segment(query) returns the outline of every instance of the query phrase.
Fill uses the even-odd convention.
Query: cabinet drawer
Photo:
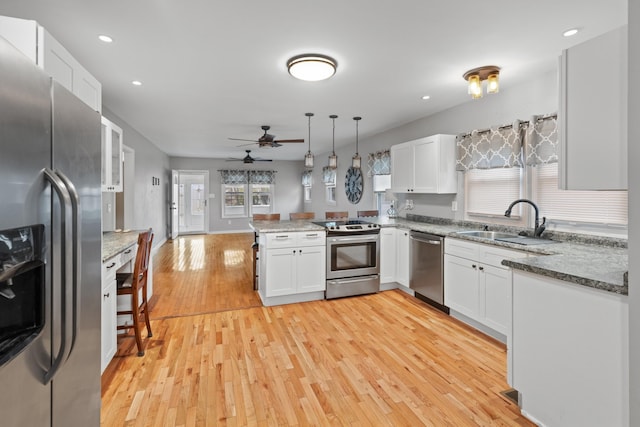
[[[119,255],[109,259],[104,262],[102,266],[102,283],[106,285],[110,281],[115,279],[116,271],[119,267],[118,261]]]
[[[489,245],[479,245],[480,258],[478,259],[483,263],[497,267],[506,269],[509,268],[501,264],[502,260],[510,258],[513,259],[521,258],[525,258],[529,255],[525,252],[519,251],[506,249]]]
[[[478,260],[479,254],[480,245],[475,243],[448,237],[445,240],[445,253],[468,259],[474,260]]]
[[[297,238],[296,233],[270,233],[266,234],[266,248],[280,248],[293,247],[297,245]]]
[[[120,256],[120,266],[124,265],[125,264],[131,260],[134,259],[137,253],[137,244],[135,244],[122,252],[121,252],[119,256]]]
[[[301,247],[308,246],[324,246],[326,243],[326,231],[311,231],[309,232],[298,232],[296,242],[297,240],[297,246]]]

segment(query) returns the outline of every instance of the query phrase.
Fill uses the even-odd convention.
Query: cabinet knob
[[[296,250],[291,251],[293,252],[294,255],[296,252]]]
[[[484,267],[480,266],[479,269],[480,271],[484,271]]]
[[[103,294],[104,299],[105,298],[109,298],[110,297],[110,293],[106,293],[108,294]]]
[[[472,268],[475,269],[477,268],[477,265],[476,264],[472,264]]]

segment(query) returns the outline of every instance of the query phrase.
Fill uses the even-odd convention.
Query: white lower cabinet
[[[259,294],[264,305],[274,305],[313,300],[323,299],[326,286],[326,235],[324,231],[313,232],[261,233],[259,239],[261,258],[260,258]]]
[[[116,261],[111,261],[103,264],[102,279],[101,327],[101,372],[103,372],[115,354],[117,349],[116,311],[117,297],[116,268]]]
[[[473,242],[449,238],[445,238],[444,285],[445,305],[450,308],[452,314],[455,318],[458,313],[464,316],[460,319],[477,327],[499,339],[509,340],[511,321],[511,296],[512,274],[508,267],[501,265],[502,260],[508,258],[518,258],[527,257],[526,253]],[[495,335],[491,332],[496,331],[499,335]]]
[[[409,287],[410,275],[410,229],[396,229],[396,282],[407,288]]]
[[[629,312],[628,297],[518,270],[513,271],[513,386],[521,393],[521,412],[538,425],[572,427],[629,426]]]
[[[387,227],[385,228],[381,228],[380,233],[380,284],[395,282],[396,274],[396,228]]]

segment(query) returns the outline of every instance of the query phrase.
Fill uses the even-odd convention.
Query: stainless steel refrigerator
[[[80,101],[0,37],[0,390],[0,426],[38,426],[75,427],[98,426],[100,414],[101,280],[101,192],[100,179],[101,157],[100,115]]]

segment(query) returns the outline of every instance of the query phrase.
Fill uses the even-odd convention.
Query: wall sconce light
[[[487,93],[493,94],[499,92],[499,77],[500,67],[490,65],[492,66],[486,66],[475,68],[464,73],[463,78],[468,81],[468,92],[475,100],[483,97],[482,81],[487,81]]]
[[[287,62],[287,67],[290,74],[295,78],[306,81],[318,81],[327,79],[331,77],[335,74],[337,67],[337,61],[329,56],[318,54],[302,54],[290,58]]]

